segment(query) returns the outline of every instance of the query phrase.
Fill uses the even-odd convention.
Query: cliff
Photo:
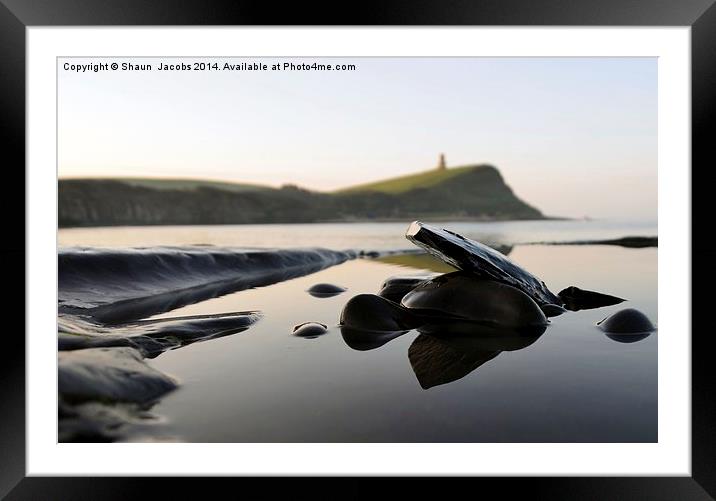
[[[496,167],[487,165],[475,165],[443,170],[433,170],[353,187],[329,193],[312,191],[292,186],[277,188],[253,185],[182,180],[134,179],[68,179],[59,181],[58,192],[59,227],[131,225],[168,225],[325,222],[330,221],[441,219],[504,220],[513,219],[543,219],[541,212],[519,199],[506,184]]]

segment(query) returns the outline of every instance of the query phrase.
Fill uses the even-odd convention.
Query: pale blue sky
[[[551,215],[657,219],[657,60],[653,58],[412,58],[212,59],[220,65],[227,61],[349,63],[357,65],[356,71],[337,72],[155,71],[159,62],[178,63],[179,58],[109,60],[59,59],[59,177],[112,176],[144,176],[205,178],[274,185],[292,183],[317,190],[328,190],[434,167],[439,153],[445,152],[449,166],[488,162],[498,167],[517,195]],[[62,70],[64,62],[129,61],[153,64],[153,71],[80,73]]]

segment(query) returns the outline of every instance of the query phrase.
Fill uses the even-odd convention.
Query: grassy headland
[[[374,221],[419,219],[446,220],[452,219],[469,220],[544,219],[540,211],[519,199],[504,181],[498,170],[491,165],[470,165],[440,170],[436,169],[329,192],[317,192],[289,185],[278,188],[256,185],[197,180],[128,178],[96,179],[60,179],[59,186],[59,227],[131,225],[286,223],[340,221]]]

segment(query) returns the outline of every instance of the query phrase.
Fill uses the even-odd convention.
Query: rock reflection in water
[[[459,380],[504,351],[517,351],[534,343],[546,331],[546,325],[519,330],[491,327],[472,322],[441,322],[437,324],[430,324],[417,328],[419,334],[412,343],[408,351],[409,361],[421,387],[425,389]],[[378,331],[357,328],[342,324],[340,328],[343,339],[347,346],[356,351],[367,351],[379,348],[391,341],[411,331],[408,330]]]
[[[527,331],[519,331],[495,328],[467,322],[462,322],[449,325],[429,326],[418,329],[421,333],[413,342],[408,351],[408,357],[419,384],[424,389],[453,382],[463,378],[504,351],[514,351],[522,349],[534,343],[545,331],[545,327],[534,328]]]
[[[645,333],[627,334],[620,334],[606,333],[606,336],[610,339],[617,342],[626,344],[633,343],[643,340],[650,336],[653,332],[643,332]]]
[[[407,333],[410,330],[394,331],[368,331],[344,325],[340,328],[344,342],[352,349],[358,351],[366,351],[375,349],[384,345],[390,341]]]

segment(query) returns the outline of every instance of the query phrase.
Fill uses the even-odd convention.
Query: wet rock
[[[356,257],[355,251],[333,251],[319,248],[297,249],[253,249],[208,247],[161,247],[122,249],[72,247],[58,249],[58,291],[61,313],[90,315],[101,322],[117,324],[143,318],[232,292],[268,285],[312,273]]]
[[[58,442],[112,442],[121,437],[121,430],[129,420],[123,404],[112,403],[108,405],[100,402],[88,402],[77,405],[71,405],[60,399],[58,403]]]
[[[535,302],[526,294],[518,289],[500,282],[478,278],[465,272],[453,272],[433,278],[418,285],[403,298],[401,304],[407,308],[416,310],[423,315],[464,320],[500,326],[517,327],[544,326],[548,323],[546,316]]]
[[[508,245],[500,244],[494,243],[496,244],[489,244],[489,246],[498,252],[506,256],[509,256],[513,249],[513,245]]]
[[[95,337],[83,335],[68,334],[60,332],[58,335],[58,351],[67,351],[91,348],[110,347],[137,347],[129,338],[113,336],[99,337]]]
[[[546,245],[611,245],[629,248],[639,248],[658,247],[658,237],[654,236],[627,236],[615,239],[595,240],[561,241],[535,242],[531,242],[531,244]]]
[[[294,336],[302,337],[312,339],[318,337],[327,333],[328,331],[327,326],[323,324],[315,322],[305,322],[294,327],[293,332]]]
[[[358,351],[366,351],[378,348],[410,331],[407,330],[395,331],[371,331],[359,329],[347,326],[341,326],[340,330],[344,341],[351,349]]]
[[[606,333],[615,334],[639,334],[650,333],[655,330],[655,327],[649,319],[641,312],[632,308],[627,308],[619,311],[609,316],[597,323],[597,326]]]
[[[87,348],[129,346],[137,349],[146,357],[153,358],[167,350],[187,345],[199,341],[213,339],[245,331],[262,317],[259,312],[232,312],[220,314],[198,315],[146,320],[117,325],[103,325],[87,319],[63,314],[58,318],[59,334],[58,346],[60,350],[74,350]]]
[[[312,296],[319,298],[333,297],[346,291],[347,289],[336,285],[325,283],[321,283],[313,285],[306,291]]]
[[[188,316],[148,320],[116,326],[115,331],[131,332],[135,335],[142,335],[155,338],[166,336],[172,336],[181,340],[192,341],[199,339],[206,339],[243,331],[261,318],[261,314],[257,312],[236,312],[228,313]]]
[[[339,252],[322,249],[300,249],[270,250],[193,247],[154,247],[142,249],[117,249],[61,248],[58,254],[58,274],[59,314],[86,315],[103,324],[122,324],[237,291],[264,286],[306,275],[357,257],[354,251]]]
[[[412,290],[419,284],[432,278],[428,276],[423,276],[419,277],[391,277],[385,280],[382,285],[378,295],[397,303],[400,303],[403,297]]]
[[[406,238],[448,264],[460,270],[474,274],[480,277],[503,283],[518,289],[525,293],[538,304],[562,304],[562,300],[548,289],[542,281],[512,262],[502,254],[485,245],[447,230],[429,226],[417,221],[411,224],[406,233]]]
[[[544,304],[540,306],[540,307],[544,314],[548,317],[555,317],[563,314],[568,311],[568,310],[563,307],[559,305],[553,304]]]
[[[654,236],[627,236],[621,238],[609,240],[598,241],[592,242],[593,244],[614,245],[630,248],[635,248],[658,247],[658,237]]]
[[[125,347],[116,347],[112,348],[94,348],[72,351],[58,352],[58,390],[63,399],[74,402],[88,401],[92,400],[118,402],[148,403],[177,388],[177,384],[175,380],[151,367],[143,361],[141,353],[136,349]]]
[[[360,330],[390,332],[409,330],[419,326],[422,322],[419,316],[407,309],[391,301],[379,296],[370,294],[360,294],[350,299],[343,308],[340,318],[340,324]]]
[[[582,289],[574,286],[570,286],[559,292],[559,296],[563,301],[565,306],[568,310],[575,311],[598,308],[618,304],[625,301],[625,299],[609,295]]]
[[[132,403],[91,401],[75,404],[71,404],[60,398],[58,404],[58,442],[106,442],[127,441],[138,435],[149,432],[152,442],[157,440],[157,434],[161,432],[163,421],[149,411],[149,406]]]

